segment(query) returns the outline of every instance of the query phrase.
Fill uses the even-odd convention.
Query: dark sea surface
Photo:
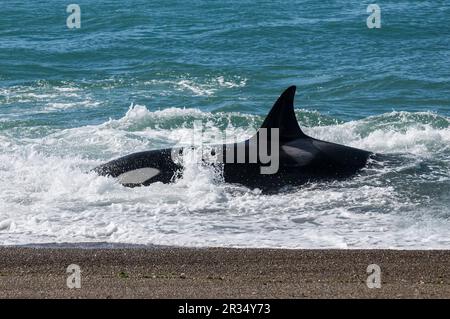
[[[366,24],[368,1],[137,1],[77,1],[81,9],[81,29],[69,29],[66,24],[68,1],[0,1],[0,246],[48,243],[111,243],[157,245],[310,248],[361,248],[450,249],[450,9],[450,1],[380,1],[381,29],[369,29]],[[129,189],[112,180],[86,172],[101,163],[133,152],[191,143],[193,122],[202,120],[207,143],[216,143],[218,135],[227,131],[227,138],[241,140],[248,138],[261,123],[279,94],[289,85],[297,85],[296,114],[301,127],[311,136],[388,155],[388,159],[346,181],[316,183],[270,195],[263,194],[258,190],[222,183],[216,171],[187,162],[184,177],[173,184],[154,184],[149,187]]]

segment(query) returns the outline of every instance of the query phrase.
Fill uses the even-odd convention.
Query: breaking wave
[[[450,224],[450,119],[430,112],[392,112],[346,122],[313,111],[297,110],[297,118],[307,134],[322,139],[365,149],[387,155],[386,159],[367,169],[354,178],[344,181],[313,183],[273,195],[265,195],[258,190],[223,183],[218,172],[188,161],[182,178],[173,184],[156,183],[144,188],[126,189],[112,179],[98,176],[88,171],[94,167],[111,159],[137,151],[167,147],[180,143],[190,143],[194,121],[201,121],[208,132],[219,133],[227,129],[238,141],[248,138],[263,121],[262,116],[235,112],[204,112],[197,109],[170,108],[152,112],[142,105],[132,105],[122,118],[109,120],[104,123],[68,128],[16,126],[0,121],[0,245],[13,245],[34,243],[99,242],[193,246],[312,248],[360,248],[437,249],[450,247],[448,232]],[[208,143],[222,142],[213,139],[221,134],[206,134]]]

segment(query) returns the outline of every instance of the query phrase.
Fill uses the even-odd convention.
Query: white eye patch
[[[117,177],[118,181],[122,184],[141,184],[155,176],[159,174],[160,172],[158,169],[147,167],[126,172],[122,174]]]

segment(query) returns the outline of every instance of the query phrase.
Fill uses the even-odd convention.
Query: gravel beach
[[[0,298],[450,298],[450,251],[347,250],[293,250],[271,249],[181,248],[158,247],[154,248],[115,248],[111,249],[75,248],[29,248],[5,247],[0,249]],[[78,265],[81,270],[81,289],[68,289],[66,268],[72,264]],[[367,266],[375,263],[381,267],[381,288],[369,289],[366,283],[368,275]]]

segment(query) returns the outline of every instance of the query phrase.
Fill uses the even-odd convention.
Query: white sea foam
[[[382,153],[408,153],[394,166],[387,164],[375,169],[372,175],[362,175],[346,181],[311,184],[277,194],[265,195],[258,190],[250,190],[241,186],[222,183],[220,173],[209,167],[200,166],[186,156],[184,176],[172,184],[156,183],[146,187],[132,189],[121,186],[116,180],[89,173],[90,169],[110,159],[140,150],[170,146],[181,140],[188,143],[192,130],[187,123],[171,127],[172,119],[202,119],[207,128],[214,129],[217,117],[227,122],[229,114],[212,114],[190,109],[170,109],[152,112],[143,106],[132,106],[123,118],[96,125],[52,131],[43,136],[30,138],[27,133],[0,132],[0,245],[37,243],[96,242],[199,246],[313,248],[396,248],[413,249],[450,248],[449,232],[450,216],[448,206],[432,196],[436,189],[422,194],[421,183],[439,183],[445,190],[450,172],[445,150],[450,138],[449,128],[434,128],[429,124],[409,124],[398,129],[377,125],[368,129],[366,119],[332,126],[305,128],[306,132],[318,138],[351,145]],[[439,175],[401,172],[414,169],[431,158],[448,164],[439,167]],[[239,140],[249,137],[254,127],[230,127]],[[251,124],[259,121],[250,115],[233,114],[248,119]]]
[[[179,91],[185,91],[196,96],[210,96],[215,94],[219,90],[225,88],[237,88],[244,87],[247,83],[247,79],[237,76],[232,77],[228,77],[222,76],[212,77],[206,80],[201,81],[195,78],[187,75],[170,80],[151,80],[144,83],[151,86],[156,85],[167,85]]]
[[[408,153],[416,155],[423,155],[432,154],[435,150],[449,145],[450,139],[450,126],[446,128],[435,128],[430,124],[426,124],[415,122],[397,129],[381,124],[367,133],[363,134],[361,132],[366,125],[366,120],[360,121],[353,121],[342,124],[330,126],[323,126],[305,129],[311,136],[315,136],[325,140],[332,141],[338,143],[344,143],[351,146],[369,150],[374,152],[385,153]],[[382,115],[385,116],[397,117],[398,112]],[[422,113],[427,115],[429,113]]]
[[[41,113],[44,112],[50,112],[54,111],[65,110],[75,108],[89,108],[96,107],[100,105],[100,102],[94,101],[89,98],[88,99],[80,101],[68,103],[62,102],[53,102],[47,103],[45,107],[42,109]]]
[[[78,108],[91,108],[99,106],[101,103],[87,94],[80,88],[74,85],[67,84],[58,86],[50,85],[44,82],[42,85],[34,86],[14,86],[6,88],[0,90],[0,97],[4,95],[4,99],[0,99],[0,106],[2,102],[7,103],[22,104],[33,103],[37,106],[32,112],[37,113],[49,113]],[[31,115],[29,108],[20,108],[16,108],[16,115],[24,114]]]

